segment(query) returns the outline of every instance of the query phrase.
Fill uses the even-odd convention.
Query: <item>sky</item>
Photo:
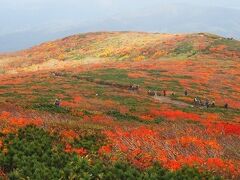
[[[135,16],[142,15],[142,10],[145,8],[150,8],[163,3],[171,5],[173,3],[183,3],[194,4],[199,5],[199,9],[202,6],[220,6],[225,7],[236,8],[240,9],[240,0],[171,0],[0,0],[0,24],[1,22],[0,34],[9,33],[17,31],[22,31],[27,29],[36,28],[40,28],[46,26],[56,26],[56,28],[64,28],[64,26],[76,25],[85,22],[94,21],[96,22],[103,19],[107,19],[116,16],[123,16],[128,13],[134,13]]]
[[[235,12],[240,12],[240,0],[0,0],[0,22],[1,26],[0,30],[0,43],[3,42],[2,38],[4,38],[4,42],[12,35],[16,37],[23,32],[28,32],[34,36],[36,32],[53,33],[66,31],[75,33],[77,30],[81,31],[81,27],[91,31],[119,29],[130,30],[146,31],[146,29],[137,25],[133,28],[128,24],[121,29],[114,24],[112,20],[114,19],[119,21],[123,24],[130,19],[133,24],[135,23],[134,18],[143,18],[154,12],[163,11],[165,9],[171,8],[171,12],[176,14],[179,13],[176,4],[180,4],[184,6],[184,8],[191,9],[193,5],[199,11],[207,7],[211,7],[217,9],[222,12],[219,16],[224,17],[225,14],[228,15],[228,22],[231,21],[231,16],[239,16],[235,14],[237,13],[229,15],[229,9]],[[103,22],[113,23],[112,26],[104,26],[104,28],[94,26],[94,24],[100,24]],[[41,40],[45,41],[59,36],[47,36]],[[193,27],[189,25],[189,32],[193,31]],[[190,12],[189,16],[194,15],[195,12]],[[179,30],[177,28],[175,29],[171,29],[174,32]],[[205,31],[204,27],[198,31]],[[204,11],[204,18],[208,18],[207,17]],[[171,28],[166,26],[166,30]],[[235,28],[236,30],[238,28],[237,24]],[[188,30],[187,27],[182,30]],[[217,29],[220,27],[213,27],[213,28]],[[221,20],[226,21],[223,17]],[[157,31],[162,29],[156,28]],[[172,7],[175,6],[175,11]],[[63,36],[68,33],[62,34]]]

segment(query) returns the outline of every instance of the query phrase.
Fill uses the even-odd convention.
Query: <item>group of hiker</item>
[[[135,84],[131,85],[130,85],[128,89],[129,90],[134,91],[138,91],[140,86]]]
[[[210,101],[207,98],[205,101],[200,99],[199,97],[195,97],[193,100],[194,105],[197,106],[205,106],[206,108],[215,107],[215,102],[214,100]],[[167,91],[165,90],[162,91],[162,93],[158,91],[156,91],[148,90],[148,95],[153,96],[161,96],[163,93],[163,96],[167,96]],[[224,106],[225,109],[228,109],[229,106],[228,103],[225,103]],[[186,89],[184,92],[185,97],[186,96],[188,96],[188,92]],[[173,96],[175,96],[175,93],[173,92],[170,94]]]
[[[148,95],[151,96],[161,96],[163,93],[163,96],[167,96],[167,91],[165,90],[162,91],[162,93],[158,91],[156,91],[148,90]]]
[[[215,107],[215,101],[211,101],[211,102],[207,99],[204,101],[203,102],[200,98],[196,97],[194,99],[194,105],[197,106],[206,106],[207,108],[211,107]]]
[[[208,108],[213,107],[215,107],[215,102],[214,100],[210,102],[207,98],[205,101],[204,101],[199,98],[200,97],[195,97],[193,100],[194,105],[197,106],[204,106]],[[167,96],[167,90],[163,90],[162,92],[156,91],[148,90],[148,95],[151,96]],[[134,91],[138,91],[139,89],[139,85],[137,85],[133,84],[135,85],[130,85],[128,89],[129,90]],[[60,107],[61,102],[60,99],[56,99],[54,103],[54,104],[56,107]],[[228,103],[225,103],[224,106],[225,109],[228,109],[229,107]],[[186,89],[184,92],[185,97],[186,96],[188,96],[188,92]],[[173,96],[175,96],[175,93],[173,92],[170,94]],[[98,94],[95,95],[98,96]]]
[[[204,106],[208,108],[213,107],[215,107],[215,101],[214,100],[210,102],[207,98],[205,101],[202,101],[200,98],[196,97],[194,99],[194,105],[197,106]],[[225,103],[224,106],[225,109],[228,109],[229,106],[228,103]]]

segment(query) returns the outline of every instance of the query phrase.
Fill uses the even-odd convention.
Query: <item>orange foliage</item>
[[[183,119],[184,121],[184,119],[191,120],[196,120],[196,121],[200,120],[200,116],[197,114],[192,113],[188,113],[178,110],[158,110],[154,109],[156,110],[151,110],[150,113],[151,115],[156,117],[158,116],[163,117],[169,120],[179,120]]]
[[[97,114],[96,115],[88,116],[85,115],[83,118],[84,121],[89,121],[99,123],[109,123],[113,122],[113,119],[110,117],[105,115]]]
[[[224,45],[218,45],[218,46],[210,48],[210,51],[215,52],[223,52],[221,51],[225,50],[226,46]]]
[[[87,150],[83,148],[73,148],[72,151],[73,152],[79,155],[79,156],[83,156],[87,154]]]
[[[143,72],[130,72],[129,74],[128,72],[128,77],[131,78],[141,78],[146,77],[147,74]]]
[[[5,111],[0,114],[0,127],[1,133],[5,135],[14,132],[16,132],[18,128],[20,128],[24,127],[28,125],[41,126],[43,125],[43,120],[40,118],[35,118],[17,117],[12,117],[13,115],[9,112],[8,112]]]
[[[133,60],[136,62],[142,61],[146,58],[145,57],[140,55],[140,56],[135,57]]]
[[[68,153],[75,153],[80,156],[83,156],[87,154],[87,150],[83,148],[73,148],[70,144],[66,144],[65,148],[65,152]]]
[[[83,99],[83,98],[79,96],[75,96],[77,97],[74,97],[74,102],[78,103],[82,101]]]
[[[147,121],[151,121],[155,119],[150,115],[141,115],[140,117],[141,119]]]
[[[9,112],[3,111],[0,115],[0,120],[4,119],[8,119],[11,115],[11,113]]]
[[[139,149],[137,149],[132,151],[128,154],[127,159],[131,161],[133,165],[143,169],[148,167],[152,165],[153,163],[153,159],[154,159],[150,154]]]
[[[141,126],[141,127],[127,131],[125,131],[121,128],[117,128],[115,132],[111,131],[104,131],[104,134],[114,143],[114,147],[116,147],[122,152],[127,154],[127,157],[129,161],[130,161],[136,166],[140,168],[145,168],[149,166],[153,163],[154,158],[150,151],[146,151],[145,146],[146,148],[145,143],[150,143],[151,139],[158,135],[157,134],[157,133],[147,127]]]
[[[157,51],[153,56],[153,58],[158,58],[164,56],[165,56],[169,53],[163,50],[159,50],[161,51]]]
[[[61,104],[61,106],[66,107],[74,108],[79,107],[77,106],[79,105],[74,102],[62,101]]]
[[[214,113],[206,113],[204,116],[204,118],[207,120],[205,121],[212,122],[220,120],[220,118],[218,114]]]
[[[236,135],[240,136],[240,124],[233,124],[222,122],[210,123],[212,122],[206,122],[202,124],[206,127],[206,132],[210,134],[222,134],[224,133],[226,135]]]
[[[207,163],[208,167],[212,168],[216,167],[220,168],[224,168],[225,164],[223,160],[218,158],[209,158],[206,163]]]
[[[222,147],[215,141],[217,140],[203,140],[195,137],[189,136],[185,137],[181,137],[180,139],[180,142],[184,147],[189,146],[192,144],[193,144],[201,148],[205,148],[207,146],[211,147],[211,148],[219,150]]]
[[[40,119],[35,119],[19,118],[10,118],[9,123],[11,125],[19,127],[23,127],[29,125],[41,126],[43,123],[43,121],[39,118]]]
[[[177,170],[181,168],[181,166],[180,162],[179,162],[175,160],[169,160],[165,165],[166,168],[173,170]]]
[[[115,106],[116,106],[115,102],[111,100],[105,100],[103,101],[104,105],[108,108],[111,108]]]
[[[165,167],[172,170],[176,170],[180,168],[185,165],[192,166],[197,165],[203,169],[214,170],[214,168],[221,172],[228,173],[230,170],[232,174],[237,173],[238,166],[234,167],[234,163],[220,158],[222,150],[222,146],[218,143],[216,139],[204,139],[193,136],[188,136],[176,137],[172,139],[167,139],[161,136],[159,132],[144,126],[125,130],[118,127],[114,130],[109,130],[103,131],[112,144],[107,146],[117,148],[111,150],[117,150],[123,153],[131,163],[140,168],[145,168],[150,166],[153,162],[158,161]],[[215,159],[210,156],[208,155],[212,154],[217,157]],[[228,164],[223,167],[223,163]]]
[[[79,137],[79,135],[75,132],[72,130],[63,130],[61,133],[62,137],[72,140],[73,140]]]
[[[14,129],[10,128],[3,128],[1,132],[2,134],[6,135],[14,131]]]
[[[100,155],[107,154],[111,153],[112,149],[110,145],[105,145],[107,146],[102,146],[99,150],[98,152]]]
[[[190,156],[192,155],[185,157],[180,156],[178,157],[178,161],[182,164],[184,164],[190,166],[200,165],[204,163],[204,159],[200,157],[196,156]]]
[[[219,129],[223,129],[226,134],[229,135],[233,134],[238,135],[240,136],[240,124],[234,124],[222,123],[218,123],[217,125],[216,123],[216,128]]]

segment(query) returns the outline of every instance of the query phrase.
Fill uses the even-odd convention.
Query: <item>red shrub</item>
[[[0,115],[0,120],[3,119],[8,119],[11,115],[11,113],[9,112],[3,111]]]
[[[71,140],[75,139],[79,137],[77,133],[72,130],[63,130],[61,133],[61,134],[64,138],[71,139]]]
[[[105,145],[107,146],[102,146],[99,150],[98,152],[100,155],[107,154],[111,153],[111,149],[112,150],[110,145]]]
[[[27,125],[31,125],[40,126],[44,123],[43,122],[41,119],[35,119],[19,118],[10,118],[9,123],[9,124],[13,126],[22,127]]]
[[[192,113],[188,113],[178,110],[151,110],[150,114],[151,113],[154,116],[158,116],[163,117],[169,120],[182,120],[180,119],[196,120],[196,121],[200,120],[200,116],[197,114]]]

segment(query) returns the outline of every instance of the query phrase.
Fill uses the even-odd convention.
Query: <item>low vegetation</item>
[[[28,50],[9,56],[5,56],[4,67],[4,74],[0,73],[0,179],[131,179],[240,179],[240,124],[240,106],[239,101],[240,93],[239,54],[238,41],[204,33],[184,35],[150,34],[146,33],[123,33],[93,33],[72,36],[58,41],[46,43]],[[55,104],[57,98],[60,102],[59,106]],[[211,106],[206,106],[207,100]],[[198,101],[194,102],[195,97]]]
[[[158,178],[167,179],[180,179],[184,178],[191,179],[203,179],[203,178],[220,179],[221,178],[205,173],[200,173],[197,169],[191,168],[184,168],[178,171],[174,172],[169,171],[156,164],[152,167],[143,171],[140,170],[132,166],[125,162],[117,162],[108,164],[96,159],[89,159],[86,157],[82,157],[75,154],[69,154],[64,151],[63,144],[59,143],[59,137],[52,135],[40,128],[37,128],[33,126],[28,126],[18,130],[17,134],[10,134],[4,139],[3,144],[4,152],[0,152],[0,156],[1,170],[11,179],[24,179],[28,178],[33,179],[82,179],[136,179],[160,179]],[[80,141],[81,147],[85,147],[90,150],[93,146],[96,139],[92,137],[85,137],[85,139]]]

